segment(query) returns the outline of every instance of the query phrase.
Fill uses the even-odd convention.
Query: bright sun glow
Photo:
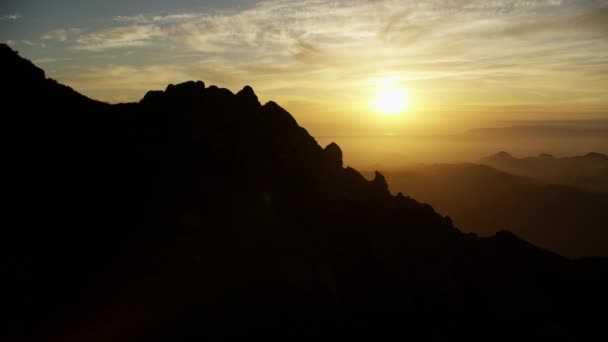
[[[388,115],[393,115],[401,113],[409,108],[410,104],[408,100],[406,90],[393,84],[386,84],[377,91],[373,104],[373,108],[380,113]]]

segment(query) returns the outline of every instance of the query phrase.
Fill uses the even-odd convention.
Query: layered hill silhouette
[[[562,184],[578,187],[591,191],[597,191],[608,192],[608,156],[601,153],[591,152],[585,155],[580,156],[557,158],[549,154],[541,154],[535,157],[517,158],[506,152],[502,151],[492,155],[481,159],[479,163],[491,166],[500,170],[517,175],[535,178],[549,183]]]
[[[465,133],[466,136],[488,139],[493,138],[510,140],[515,139],[540,138],[560,139],[584,136],[585,137],[598,137],[605,141],[608,135],[608,131],[605,120],[583,120],[581,121],[563,121],[556,124],[551,122],[531,124],[521,124],[504,127],[497,127],[479,128],[470,130]]]
[[[430,204],[441,213],[450,215],[458,227],[468,232],[473,232],[482,236],[490,236],[502,229],[507,229],[536,245],[569,257],[608,256],[608,231],[604,214],[608,209],[608,193],[592,192],[569,186],[549,184],[536,179],[512,175],[484,165],[472,164],[436,164],[413,167],[402,171],[387,173],[386,177],[391,189],[405,193],[419,200]]]
[[[0,45],[0,66],[5,87],[1,95],[0,136],[3,251],[3,307],[9,318],[8,340],[28,339],[70,341],[94,340],[98,341],[228,339],[238,337],[344,339],[351,337],[374,340],[392,337],[456,338],[505,340],[514,337],[579,337],[603,332],[603,317],[594,315],[606,308],[607,263],[605,259],[570,260],[538,248],[505,231],[486,238],[461,233],[448,218],[440,216],[429,206],[402,195],[391,195],[384,177],[377,172],[372,182],[342,163],[340,148],[334,143],[322,149],[291,115],[274,102],[261,105],[249,86],[236,93],[195,81],[169,86],[163,91],[151,91],[138,103],[110,105],[95,101],[45,77],[45,73],[4,45]]]

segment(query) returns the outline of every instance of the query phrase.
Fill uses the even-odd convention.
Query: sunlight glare
[[[377,91],[372,106],[378,112],[387,115],[393,115],[401,113],[411,107],[407,97],[407,93],[405,89],[400,87],[392,82],[385,82]]]

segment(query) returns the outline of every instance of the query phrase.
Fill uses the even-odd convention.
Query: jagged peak
[[[248,85],[247,84],[244,88],[237,93],[237,96],[241,96],[254,97],[257,99],[257,96],[254,91],[252,87]]]
[[[200,81],[189,81],[181,83],[176,85],[172,84],[169,84],[166,88],[165,93],[169,94],[176,93],[182,91],[201,91],[205,89],[205,85],[204,82]]]
[[[199,80],[197,81],[189,81],[177,84],[169,84],[164,91],[160,90],[154,90],[148,91],[140,103],[149,103],[160,98],[165,95],[182,97],[183,96],[191,97],[192,96],[196,97],[204,94],[228,96],[236,96],[241,99],[245,99],[248,104],[252,104],[258,107],[261,106],[252,88],[248,86],[244,87],[239,93],[235,94],[228,89],[219,87],[215,85],[211,85],[207,87],[203,81]]]
[[[389,193],[388,186],[388,184],[385,178],[380,172],[376,170],[374,179],[372,181],[374,188],[379,190],[387,194]]]
[[[251,86],[247,85],[240,91],[236,94],[238,98],[242,99],[246,104],[252,104],[258,107],[262,105],[259,102],[258,98],[253,89]]]
[[[343,154],[339,146],[334,142],[332,142],[323,149],[323,153],[326,161],[329,165],[341,168],[343,167]]]

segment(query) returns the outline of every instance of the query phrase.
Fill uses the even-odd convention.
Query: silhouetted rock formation
[[[375,175],[373,180],[372,183],[377,191],[382,194],[389,195],[388,185],[385,178],[380,172],[376,171],[375,170]]]
[[[237,93],[237,98],[238,96],[239,100],[243,102],[246,107],[254,108],[260,106],[260,104],[256,94],[254,93],[253,89],[249,86],[245,86],[242,90]]]
[[[343,157],[342,152],[339,146],[333,142],[326,146],[323,152],[327,163],[331,166],[329,167],[342,168],[343,166]]]
[[[239,337],[341,339],[352,338],[376,340],[391,337],[499,339],[523,336],[530,337],[577,336],[603,332],[602,318],[592,314],[606,308],[606,261],[602,260],[570,261],[527,244],[507,232],[485,239],[460,233],[448,219],[437,215],[431,207],[404,196],[391,197],[382,174],[367,182],[355,169],[339,167],[337,148],[322,149],[291,115],[273,101],[261,106],[249,87],[237,94],[195,81],[169,87],[163,92],[150,92],[138,103],[111,105],[96,102],[45,78],[38,70],[4,46],[0,50],[0,72],[16,82],[1,94],[0,153],[4,158],[0,176],[4,254],[5,311],[10,312],[9,340],[34,339],[174,341]]]

